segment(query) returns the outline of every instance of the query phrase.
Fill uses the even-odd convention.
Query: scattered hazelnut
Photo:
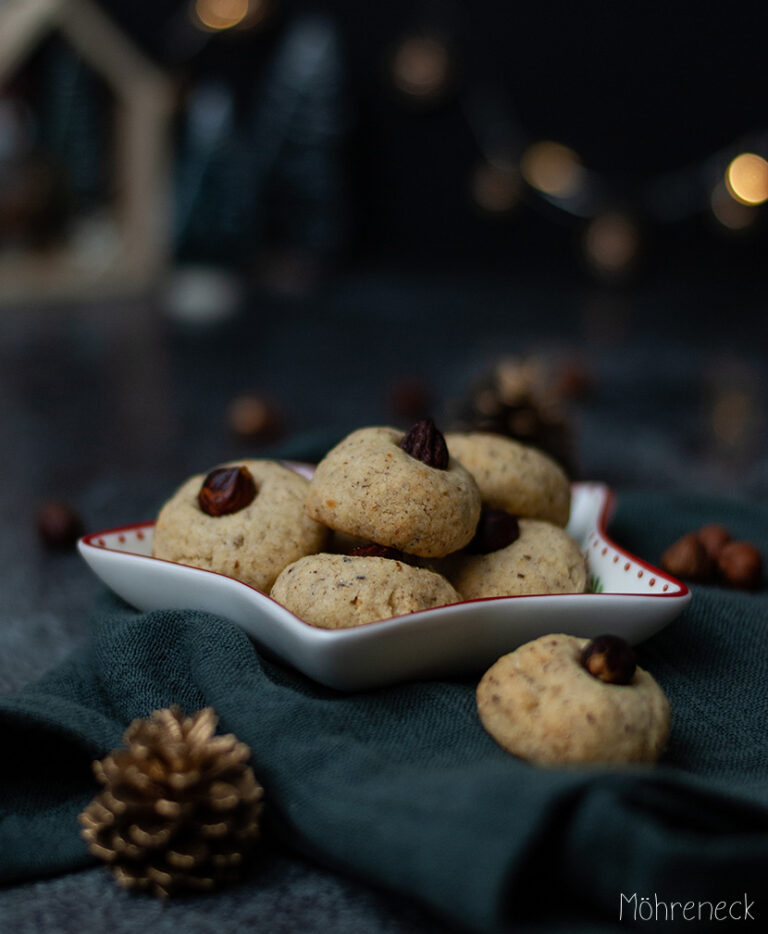
[[[625,685],[632,682],[636,668],[636,658],[634,650],[624,639],[611,635],[601,635],[589,642],[582,651],[581,662],[585,669],[594,677],[607,683]]]
[[[713,578],[716,566],[714,561],[707,552],[706,548],[699,539],[696,533],[692,532],[682,537],[665,550],[661,557],[661,568],[676,577],[696,581],[707,581]]]
[[[431,393],[425,383],[416,377],[403,377],[393,384],[389,393],[389,406],[394,416],[405,419],[412,420],[420,418],[431,408]]]
[[[80,536],[84,535],[84,525],[78,513],[69,505],[63,502],[50,501],[42,504],[38,510],[36,518],[38,534],[45,545],[52,549],[64,550],[72,548]]]
[[[449,454],[445,439],[431,417],[425,417],[416,422],[400,441],[400,447],[409,455],[431,467],[442,470],[448,469],[449,463]]]
[[[731,539],[731,534],[725,527],[719,524],[711,524],[703,527],[696,533],[698,539],[702,544],[710,557],[716,562],[722,549]]]
[[[373,543],[366,545],[359,545],[352,549],[351,556],[364,557],[380,557],[403,561],[403,554],[397,549]]]
[[[245,394],[235,398],[230,404],[227,413],[227,419],[229,426],[233,433],[244,440],[255,441],[269,441],[281,436],[283,428],[281,415],[275,404],[266,398],[254,395]]]
[[[516,540],[520,534],[518,521],[515,516],[501,509],[484,506],[473,538],[466,547],[467,552],[475,554],[485,554],[505,548]]]
[[[553,378],[553,388],[557,396],[566,399],[584,399],[593,391],[594,379],[593,374],[586,366],[575,360],[570,360],[563,363]]]
[[[760,586],[762,575],[762,557],[758,549],[750,543],[738,541],[731,541],[724,545],[718,554],[718,567],[726,583],[733,587],[752,590]]]
[[[215,469],[206,476],[198,495],[198,502],[203,512],[215,517],[236,512],[246,507],[255,497],[257,490],[253,477],[245,466],[238,467],[224,467]]]

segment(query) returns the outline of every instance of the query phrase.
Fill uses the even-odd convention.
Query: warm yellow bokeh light
[[[195,0],[194,7],[194,14],[198,24],[207,29],[218,31],[235,27],[245,19],[249,12],[249,0]]]
[[[732,197],[743,204],[752,205],[758,205],[768,200],[768,162],[760,156],[754,153],[742,153],[732,160],[725,173],[725,180],[728,190]]]
[[[581,186],[583,178],[583,167],[576,153],[564,145],[550,141],[543,141],[531,145],[522,156],[520,167],[523,177],[531,186],[548,195],[565,198],[576,194]]]

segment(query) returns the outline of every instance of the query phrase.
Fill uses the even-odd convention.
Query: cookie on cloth
[[[226,574],[267,593],[284,567],[301,557],[322,550],[329,531],[307,516],[304,507],[308,480],[277,462],[265,460],[240,460],[223,465],[207,475],[201,474],[188,479],[161,509],[154,530],[153,556],[171,561]]]
[[[628,683],[612,683],[590,672],[583,657],[600,640],[612,640],[625,646],[619,652],[633,652],[626,644],[614,637],[601,637],[592,641],[556,633],[531,641],[499,659],[482,677],[476,692],[478,714],[485,729],[508,752],[541,765],[589,763],[613,763],[654,762],[664,750],[669,732],[670,710],[666,695],[651,675],[636,665],[632,654]]]
[[[577,543],[564,529],[549,522],[533,519],[518,519],[519,535],[509,545],[483,554],[462,554],[454,559],[446,573],[454,587],[467,599],[502,596],[585,592],[587,580],[586,563]]]
[[[560,466],[547,455],[538,450],[506,437],[482,432],[446,433],[446,441],[451,453],[474,477],[480,489],[483,502],[521,517],[543,519],[564,527],[569,519],[571,495],[569,479]]]
[[[472,539],[480,513],[480,491],[467,470],[445,452],[443,435],[429,436],[443,445],[444,466],[433,466],[399,446],[411,435],[390,427],[368,427],[353,432],[332,449],[318,465],[310,485],[306,505],[308,516],[334,530],[422,557],[439,557],[458,550]],[[424,457],[422,449],[415,447],[416,452]]]
[[[283,570],[273,586],[270,596],[301,619],[313,626],[329,629],[343,629],[439,606],[458,602],[460,598],[448,581],[433,571],[409,565],[397,559],[375,556],[356,556],[322,553],[300,559]]]

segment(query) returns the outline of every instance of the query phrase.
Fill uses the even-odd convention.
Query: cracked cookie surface
[[[670,721],[669,703],[662,689],[648,672],[638,666],[630,684],[608,684],[594,677],[581,665],[581,653],[590,640],[555,633],[535,639],[499,659],[482,677],[476,692],[478,714],[485,729],[506,751],[541,765],[589,763],[655,762],[666,745]]]
[[[333,448],[318,465],[310,485],[306,508],[309,516],[335,530],[422,557],[439,557],[458,550],[471,540],[480,515],[480,492],[472,476],[452,457],[446,470],[432,468],[399,448],[403,432],[387,427],[370,427],[355,431]]]
[[[236,578],[267,593],[283,568],[304,555],[315,553],[323,548],[329,531],[306,515],[304,503],[309,483],[304,477],[276,462],[265,460],[238,460],[220,466],[246,466],[255,481],[257,492],[250,504],[235,512],[217,516],[207,515],[199,506],[198,495],[206,474],[196,475],[185,482],[162,508],[155,525],[153,555],[174,562],[214,571]]]
[[[292,564],[281,573],[271,591],[271,597],[309,624],[320,628],[342,629],[460,601],[460,597],[449,583],[437,573],[390,558],[353,556],[323,553],[303,558]]]

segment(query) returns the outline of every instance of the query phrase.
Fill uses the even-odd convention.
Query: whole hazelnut
[[[432,394],[426,383],[417,377],[402,377],[391,386],[389,392],[389,407],[395,417],[404,419],[415,420],[422,417],[430,410],[432,403]]]
[[[553,380],[554,390],[559,397],[570,399],[581,399],[587,397],[593,389],[594,380],[593,375],[587,367],[578,361],[574,360],[568,360],[563,362]]]
[[[466,551],[473,554],[485,554],[505,548],[519,538],[520,533],[518,520],[515,516],[501,509],[484,506],[473,538],[466,547]]]
[[[38,533],[44,544],[51,549],[65,550],[73,547],[84,531],[82,519],[73,507],[64,502],[52,501],[41,504],[37,512],[36,521]]]
[[[701,528],[697,533],[697,537],[704,547],[708,554],[713,560],[717,561],[719,554],[722,549],[731,539],[731,534],[725,527],[719,524],[710,524]]]
[[[374,543],[366,545],[359,545],[353,548],[351,552],[351,556],[356,557],[380,557],[389,559],[402,561],[404,557],[402,552],[394,548]]]
[[[216,517],[237,512],[249,505],[256,495],[257,489],[253,476],[246,466],[214,468],[206,477],[198,494],[198,502],[202,511],[211,516]]]
[[[713,579],[716,567],[715,563],[696,534],[692,532],[683,536],[665,550],[661,557],[660,562],[662,569],[676,577],[694,581],[707,581]]]
[[[240,438],[250,441],[268,441],[276,439],[281,435],[283,430],[282,417],[277,407],[271,400],[255,395],[245,394],[235,398],[230,404],[227,411],[227,421],[232,432]]]
[[[449,466],[450,457],[444,436],[437,427],[431,417],[427,416],[416,422],[402,438],[399,445],[401,449],[414,458],[436,469],[447,470]]]
[[[762,578],[762,557],[758,549],[750,543],[738,541],[733,541],[726,544],[721,550],[718,557],[718,567],[726,583],[733,587],[752,590],[760,586]]]
[[[581,660],[583,666],[592,676],[607,683],[616,684],[628,684],[633,680],[636,669],[636,658],[633,648],[623,639],[613,635],[605,634],[597,637],[589,642],[582,651]]]

